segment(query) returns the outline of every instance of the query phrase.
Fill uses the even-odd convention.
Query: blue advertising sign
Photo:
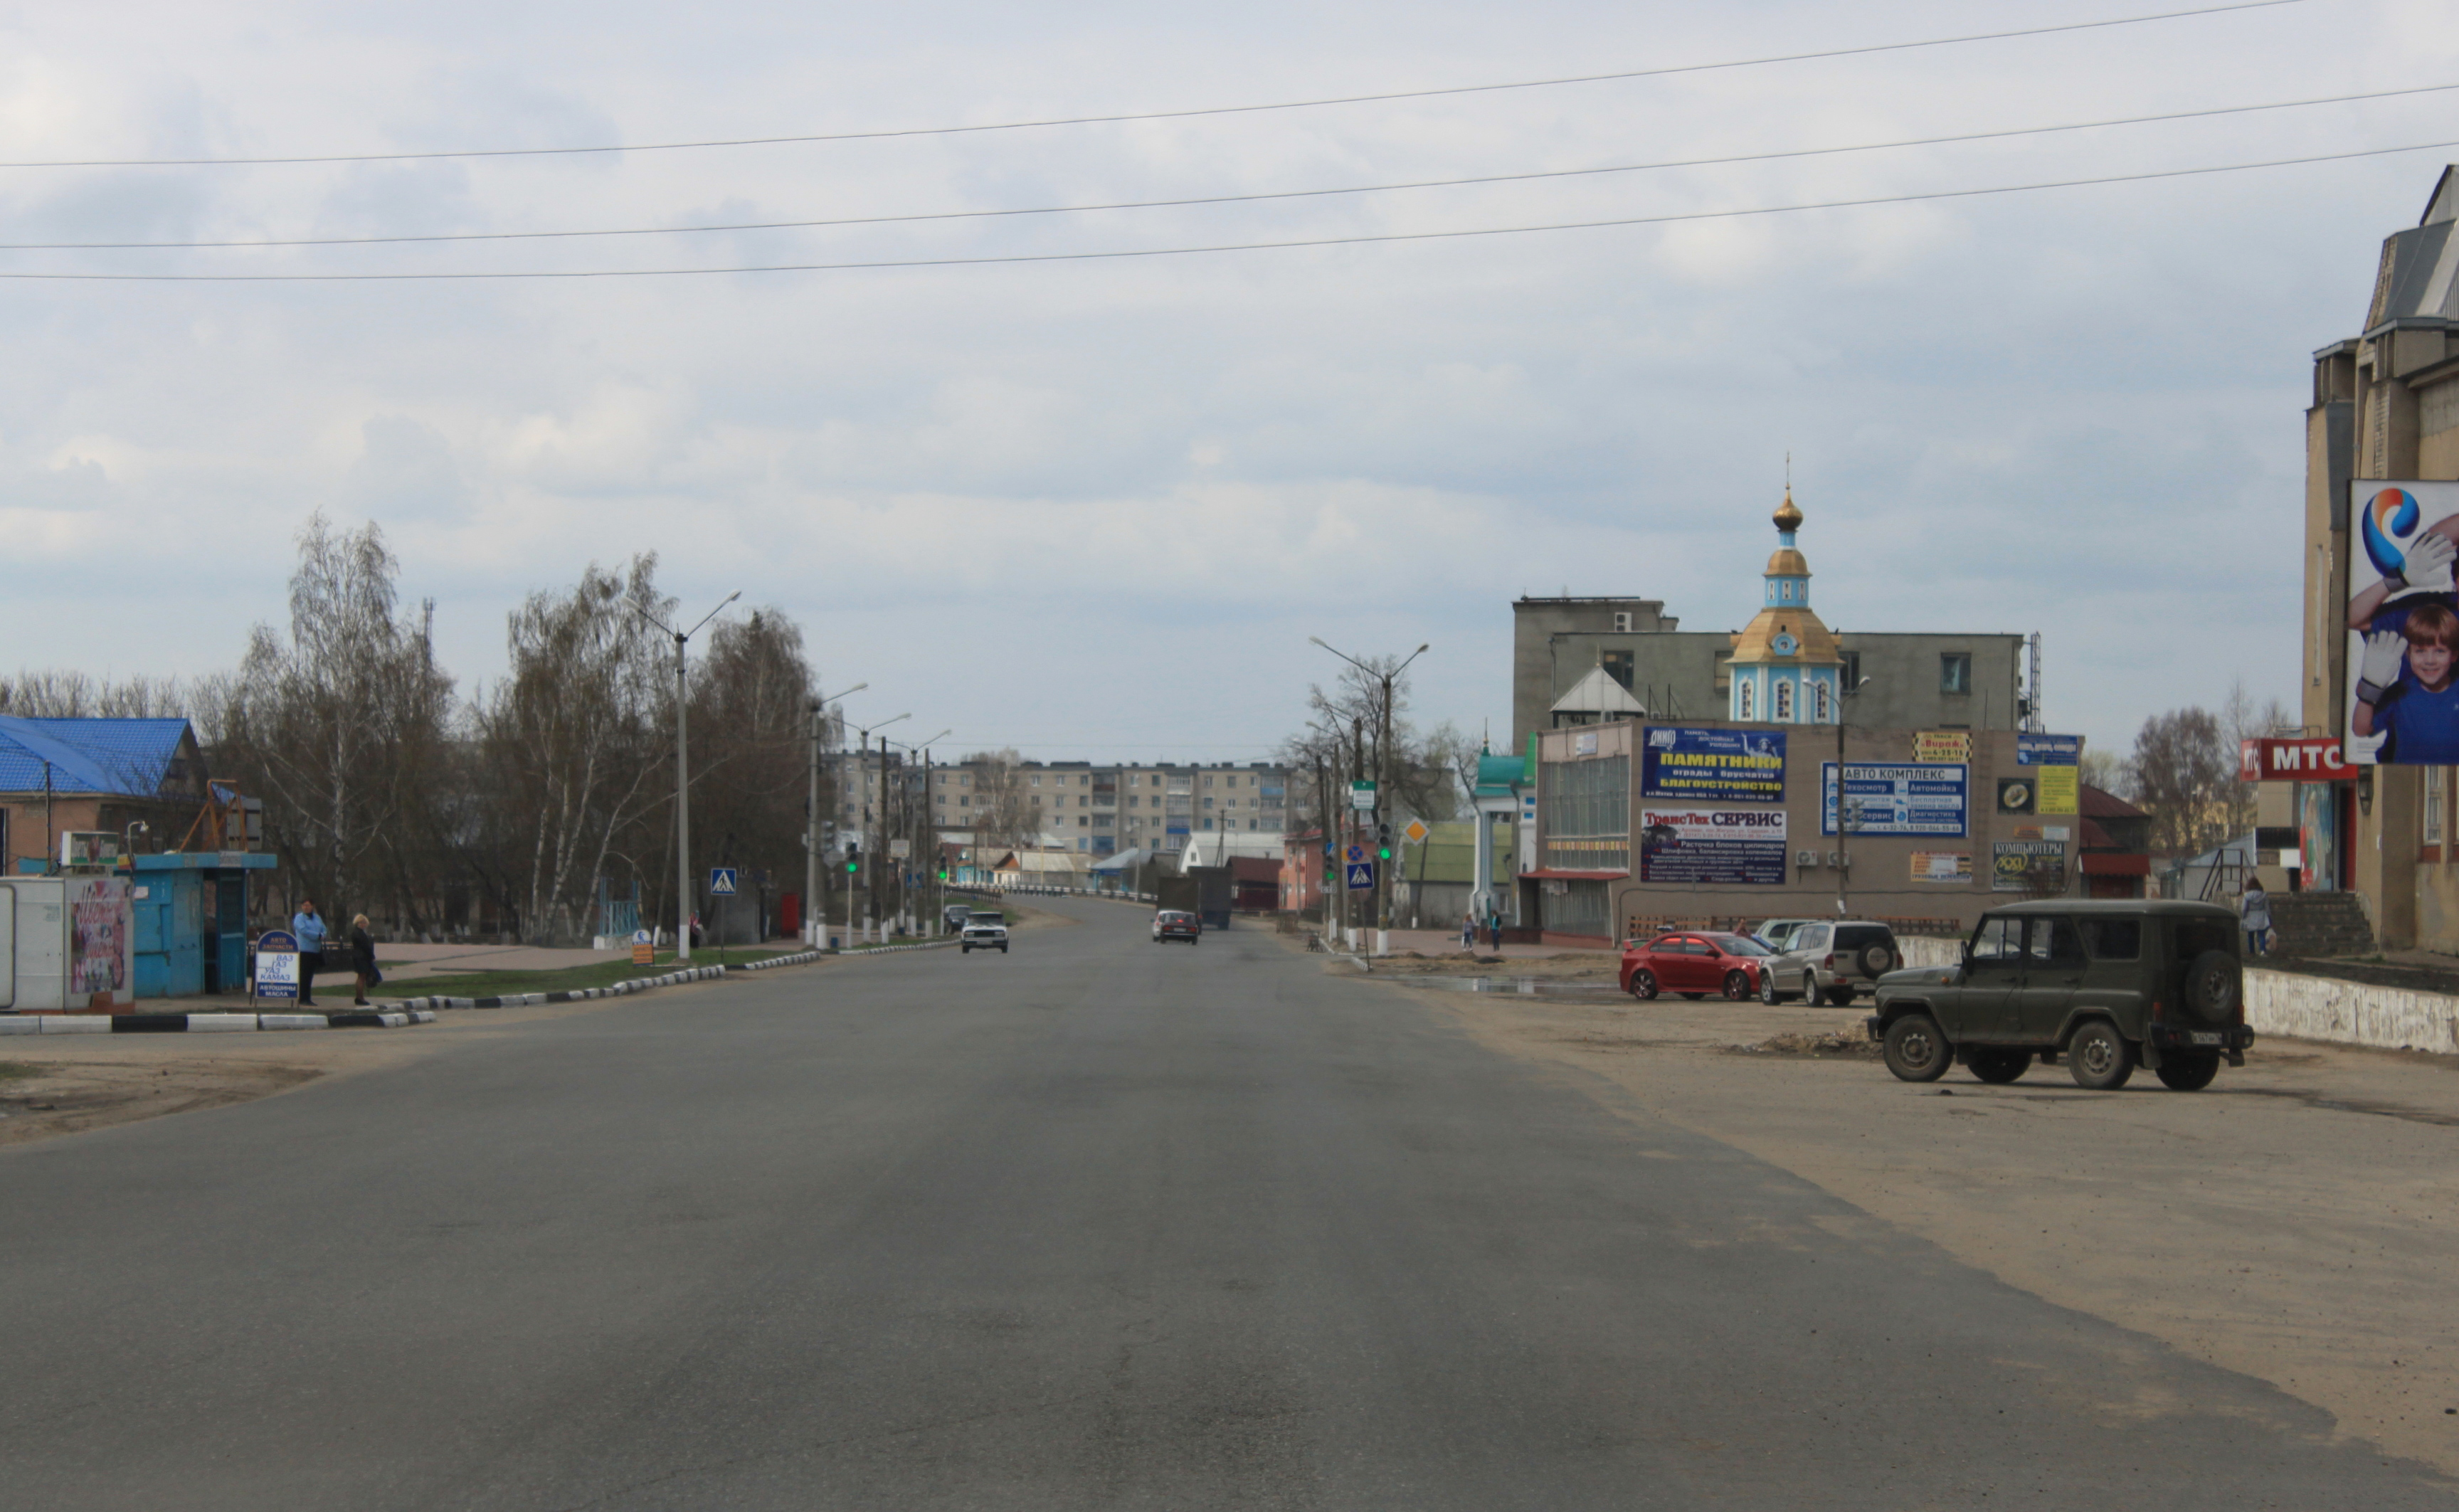
[[[2078,736],[2017,734],[2017,762],[2025,766],[2079,766],[2083,738]]]
[[[1881,836],[1963,836],[1967,832],[1968,766],[1943,764],[1851,764],[1844,766],[1843,788],[1851,833]],[[1833,762],[1822,764],[1822,834],[1838,835],[1838,766]]]
[[[1751,801],[1775,803],[1783,801],[1786,736],[1783,732],[1653,726],[1646,729],[1642,751],[1641,796],[1699,802]]]

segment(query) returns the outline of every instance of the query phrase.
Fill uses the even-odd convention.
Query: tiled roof
[[[0,792],[41,792],[48,788],[54,793],[154,796],[160,788],[168,763],[177,756],[189,726],[184,719],[41,719],[0,716]]]
[[[2143,810],[2105,790],[2088,784],[2079,785],[2079,807],[2083,816],[2092,818],[2144,818],[2148,816]]]

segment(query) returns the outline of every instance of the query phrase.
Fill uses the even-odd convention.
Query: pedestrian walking
[[[299,954],[299,999],[302,1006],[313,1006],[313,981],[316,969],[320,962],[327,929],[311,899],[303,899],[291,922],[291,932],[296,938]]]
[[[1474,912],[1464,912],[1461,926],[1461,943],[1464,949],[1474,949],[1476,928]]]
[[[2270,953],[2272,923],[2268,897],[2258,878],[2249,876],[2239,904],[2249,955],[2267,956]]]
[[[368,920],[365,914],[357,914],[352,917],[349,938],[356,979],[355,1004],[363,1006],[368,1004],[368,990],[381,980],[375,958],[375,946],[368,928]]]

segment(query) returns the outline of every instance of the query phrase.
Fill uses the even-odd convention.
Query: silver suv
[[[1862,987],[1874,989],[1878,978],[1902,966],[1902,956],[1889,926],[1870,921],[1843,920],[1806,923],[1793,933],[1784,949],[1762,968],[1759,979],[1760,1001],[1771,1005],[1796,996],[1808,1002],[1821,998],[1838,1006],[1849,1005]]]

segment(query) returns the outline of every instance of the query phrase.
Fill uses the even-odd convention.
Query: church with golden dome
[[[1731,637],[1732,654],[1725,660],[1730,678],[1727,718],[1736,722],[1832,724],[1839,721],[1845,662],[1839,640],[1809,604],[1810,570],[1796,539],[1804,518],[1788,487],[1773,518],[1779,543],[1764,569],[1763,607],[1744,629]]]

